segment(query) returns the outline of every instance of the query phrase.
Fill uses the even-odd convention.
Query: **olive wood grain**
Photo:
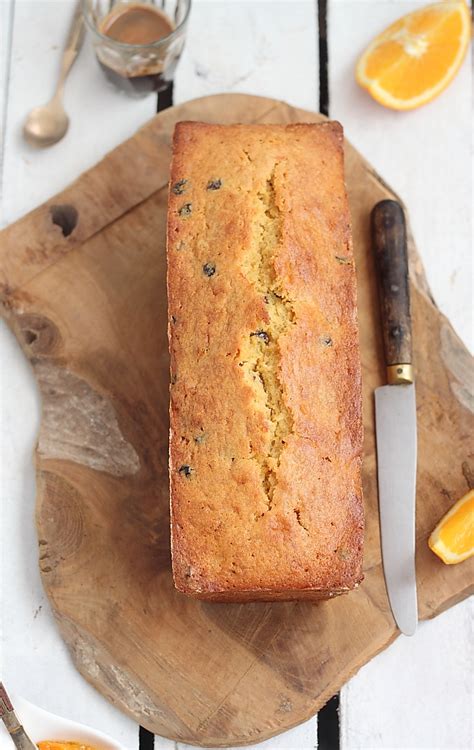
[[[386,597],[380,556],[373,404],[373,390],[385,382],[376,279],[370,235],[370,211],[379,201],[396,197],[351,145],[346,143],[346,178],[352,217],[357,280],[363,381],[364,451],[363,477],[366,524],[363,583],[355,592],[326,602],[223,604],[201,602],[179,594],[173,587],[170,566],[167,463],[168,387],[167,315],[165,273],[165,229],[171,134],[176,121],[271,123],[318,122],[325,118],[270,99],[234,94],[199,99],[162,112],[59,195],[0,233],[0,297],[2,309],[32,367],[42,395],[42,421],[36,454],[39,560],[43,583],[65,642],[80,673],[115,705],[153,732],[181,741],[217,747],[258,742],[308,719],[364,664],[398,635]],[[442,515],[464,493],[474,473],[470,445],[472,430],[472,359],[429,296],[420,261],[409,235],[410,284],[416,361],[419,438],[417,510],[417,569],[420,618],[430,618],[466,596],[473,587],[469,562],[446,567],[427,547],[427,538]]]
[[[412,363],[412,340],[406,228],[403,210],[399,203],[388,198],[376,204],[371,214],[372,235],[379,283],[379,295],[385,359],[387,366]]]

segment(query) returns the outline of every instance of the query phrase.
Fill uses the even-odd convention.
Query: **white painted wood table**
[[[354,84],[354,61],[373,35],[391,21],[421,4],[416,0],[319,0],[312,0],[195,0],[185,53],[177,72],[174,103],[207,94],[237,91],[284,99],[300,107],[316,110],[329,102],[329,114],[343,123],[348,136],[408,205],[415,236],[435,299],[463,340],[472,348],[472,291],[471,60],[467,61],[452,86],[435,102],[412,113],[394,113],[379,106]],[[133,750],[139,749],[139,727],[108,704],[75,670],[58,633],[40,583],[34,517],[34,472],[31,458],[39,421],[40,402],[33,377],[12,335],[3,323],[0,328],[0,449],[2,611],[0,675],[12,690],[52,711],[99,728]],[[21,141],[20,128],[28,108],[49,98],[58,66],[58,56],[71,13],[72,0],[0,0],[1,194],[1,227],[6,225],[56,193],[142,125],[156,110],[156,97],[132,102],[109,88],[99,73],[88,41],[74,67],[66,91],[66,106],[72,120],[68,138],[49,150],[36,152]],[[422,623],[414,639],[401,638],[364,668],[340,692],[340,746],[346,750],[360,748],[449,748],[465,750],[473,746],[472,703],[472,603],[464,602],[431,622]],[[309,750],[318,746],[317,718],[259,746],[268,750]],[[155,748],[166,750],[183,746],[155,737]],[[320,735],[319,748],[336,747],[336,742]],[[151,748],[154,739],[142,733],[140,747]],[[327,26],[328,69],[323,42]]]

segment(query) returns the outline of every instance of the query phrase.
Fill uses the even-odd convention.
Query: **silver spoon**
[[[46,104],[32,109],[25,122],[23,129],[23,135],[30,144],[40,147],[50,146],[62,139],[69,127],[69,120],[62,103],[65,81],[68,74],[81,48],[85,31],[80,0],[75,10],[62,59],[60,75],[55,92],[51,100]]]

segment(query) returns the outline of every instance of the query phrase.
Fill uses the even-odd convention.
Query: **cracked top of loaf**
[[[171,367],[170,428],[170,471],[173,571],[176,588],[191,595],[219,600],[319,598],[350,590],[361,580],[363,520],[360,468],[362,441],[360,365],[356,311],[356,287],[349,214],[343,174],[343,134],[339,123],[223,126],[184,121],[175,128],[168,213],[168,285]]]

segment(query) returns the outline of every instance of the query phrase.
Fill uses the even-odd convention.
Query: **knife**
[[[2,682],[0,682],[0,718],[4,723],[17,749],[18,750],[37,750],[37,747],[28,736],[18,719],[15,713],[10,699]]]
[[[412,344],[406,231],[404,214],[401,205],[393,200],[384,200],[375,205],[371,215],[372,240],[376,259],[385,360],[388,384],[375,390],[375,414],[378,486],[382,555],[385,582],[392,612],[399,629],[407,636],[415,633],[418,619],[415,565],[415,507],[417,452],[416,403],[412,358]]]

